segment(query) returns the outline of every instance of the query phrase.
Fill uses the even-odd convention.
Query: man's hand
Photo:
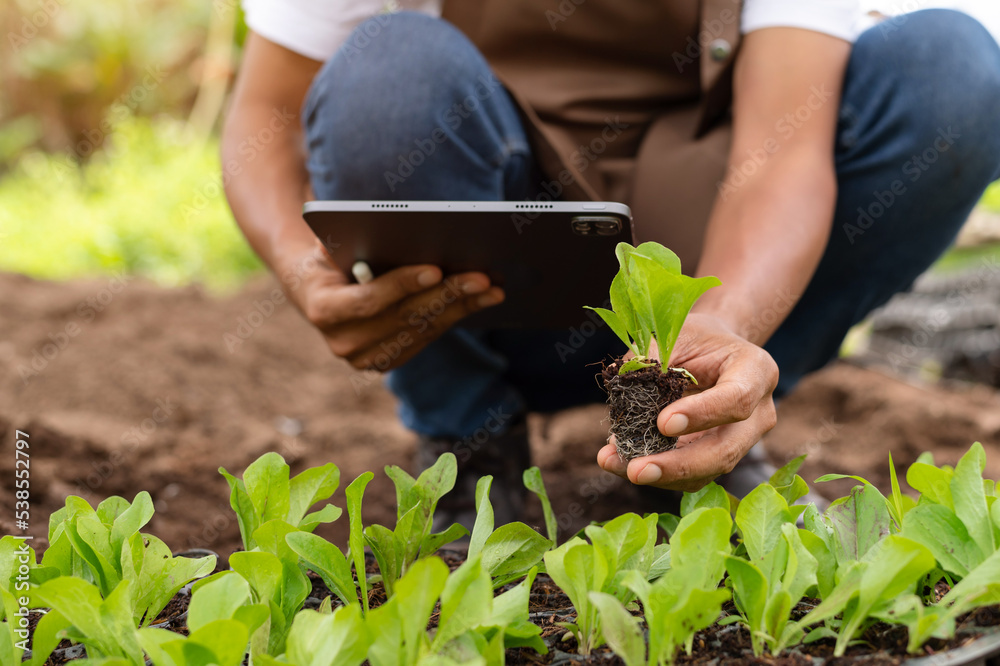
[[[778,367],[764,350],[733,333],[721,320],[711,316],[692,313],[686,321],[671,357],[671,366],[687,368],[699,382],[696,391],[669,405],[659,415],[656,426],[666,436],[680,436],[675,450],[634,459],[627,464],[618,457],[613,438],[598,454],[598,464],[606,470],[628,479],[635,484],[692,492],[701,488],[718,476],[730,472],[755,443],[776,424],[776,414],[772,393],[778,381]]]
[[[500,288],[491,286],[489,278],[481,273],[463,273],[444,279],[439,268],[427,265],[400,267],[364,284],[353,284],[331,261],[328,254],[320,247],[297,262],[290,262],[286,274],[294,275],[294,289],[285,279],[286,291],[309,321],[320,330],[333,353],[349,362],[354,368],[386,371],[401,365],[463,317],[501,302],[505,295]]]

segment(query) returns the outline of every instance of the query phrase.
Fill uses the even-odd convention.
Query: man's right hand
[[[439,268],[428,265],[407,266],[390,271],[365,284],[354,284],[331,260],[324,250],[308,254],[290,265],[299,267],[283,271],[290,279],[283,279],[287,293],[311,323],[319,329],[334,355],[346,360],[356,369],[386,371],[401,365],[465,316],[502,302],[505,296],[501,288],[492,286],[487,275],[478,272],[462,273],[444,279]]]

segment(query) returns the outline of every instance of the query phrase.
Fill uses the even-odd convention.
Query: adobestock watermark
[[[236,147],[238,158],[228,159],[222,166],[221,179],[211,178],[198,188],[191,199],[180,208],[185,221],[190,221],[192,217],[204,211],[223,194],[224,189],[235,178],[242,174],[245,166],[258,158],[275,139],[279,135],[292,123],[298,119],[297,114],[288,111],[286,106],[279,109],[273,108],[266,124],[253,134],[245,136]]]
[[[951,126],[945,128],[938,128],[936,137],[928,147],[918,154],[913,154],[900,168],[901,177],[893,180],[886,189],[872,191],[873,201],[866,206],[859,206],[857,210],[858,216],[855,223],[845,222],[842,227],[849,241],[852,245],[885,214],[909,191],[909,186],[917,182],[938,161],[941,156],[952,148],[962,135]]]
[[[719,195],[723,202],[750,180],[771,157],[779,152],[783,144],[792,139],[798,130],[811,120],[816,112],[823,108],[834,96],[834,91],[827,88],[825,84],[810,86],[809,93],[803,103],[777,120],[773,127],[775,134],[765,139],[759,147],[746,149],[747,157],[737,163],[731,158],[725,180],[716,183]]]
[[[319,269],[325,259],[318,253],[307,256],[300,260],[291,268],[286,270],[278,277],[284,287],[275,287],[263,298],[254,301],[250,310],[236,319],[235,329],[223,333],[222,340],[229,354],[235,354],[242,346],[247,341],[288,301],[288,294],[297,291],[308,277]],[[335,249],[339,244],[331,242],[328,236],[325,247]]]
[[[598,135],[585,145],[580,145],[569,155],[569,162],[580,174],[584,173],[631,124],[622,121],[618,115],[611,117],[606,117],[604,126]],[[533,199],[529,197],[524,201],[540,203],[556,201],[563,195],[564,189],[576,181],[576,177],[570,168],[564,168],[554,180],[545,181],[540,184],[540,191]],[[531,225],[543,211],[528,209],[512,214],[511,219],[518,233],[523,233],[524,228]]]
[[[428,331],[451,304],[466,296],[457,281],[453,278],[444,279],[444,289],[442,293],[427,304],[422,305],[407,318],[407,328],[400,330],[393,338],[379,342],[379,352],[367,367],[350,375],[350,381],[356,396],[359,396],[376,381],[380,381],[383,373],[389,369],[397,359],[417,341],[418,337]]]
[[[880,5],[881,13],[884,17],[876,26],[883,38],[888,40],[891,34],[899,30],[907,22],[909,18],[908,14],[925,8],[922,0],[905,0],[902,2],[895,2],[887,7]]]
[[[710,50],[717,48],[724,50],[724,56],[721,60],[728,58],[732,48],[728,42],[719,41],[726,27],[735,23],[739,20],[740,13],[738,7],[734,9],[726,8],[720,11],[717,17],[710,18],[702,23],[702,30],[697,34],[697,38],[688,35],[684,51],[675,51],[672,55],[672,60],[678,72],[683,73],[686,67],[693,65],[697,66],[701,58],[705,56],[706,49]]]
[[[559,341],[555,343],[554,350],[561,362],[565,364],[569,358],[585,346],[586,342],[599,331],[607,327],[606,323],[594,310],[586,309],[585,314],[586,320],[575,326],[570,327],[565,341]],[[600,307],[611,310],[611,302],[609,298]]]
[[[981,301],[984,293],[988,294],[997,287],[1000,268],[996,255],[983,259],[980,265],[974,272],[962,279],[962,283],[947,292],[941,304],[932,308],[927,317],[922,320],[916,328],[901,339],[898,352],[888,352],[885,358],[892,370],[903,375],[906,369],[912,367],[917,359],[921,358],[920,352],[928,348],[938,334],[947,329],[953,322],[956,310],[970,301]],[[991,335],[999,343],[997,331],[983,330],[984,335]]]
[[[804,442],[799,448],[797,455],[803,455],[812,456],[819,455],[824,445],[833,440],[844,426],[844,424],[836,422],[832,415],[830,418],[820,418],[820,425],[816,427],[812,437]]]
[[[39,0],[36,4],[37,8],[28,15],[22,15],[17,31],[12,30],[8,32],[7,37],[12,51],[16,54],[33,39],[38,35],[41,30],[48,26],[67,4],[70,0]]]
[[[564,22],[575,13],[578,7],[584,4],[587,0],[561,0],[555,10],[551,9],[547,9],[544,14],[551,30],[556,31],[560,23]]]
[[[75,481],[77,493],[82,497],[88,498],[123,466],[132,459],[140,445],[144,443],[174,414],[176,407],[169,398],[156,398],[155,402],[156,406],[149,416],[122,433],[119,438],[119,447],[100,460],[92,460],[90,464],[92,469],[85,477],[78,477]]]
[[[120,271],[108,281],[106,286],[95,294],[79,302],[75,310],[76,320],[69,321],[61,328],[48,334],[46,340],[31,350],[30,361],[18,363],[17,372],[25,386],[35,377],[46,370],[50,363],[54,362],[69,345],[84,332],[86,325],[94,321],[98,314],[104,311],[135,277]]]
[[[759,312],[749,321],[744,323],[740,330],[741,336],[748,340],[765,339],[791,311],[801,296],[793,293],[787,289],[777,289],[770,305]]]
[[[436,152],[439,146],[450,140],[450,135],[444,126],[436,126],[427,137],[419,138],[413,141],[414,149],[398,156],[398,165],[394,171],[385,170],[383,176],[391,192],[395,192],[396,187],[404,182],[432,155]],[[467,119],[480,108],[483,102],[488,99],[498,90],[503,89],[500,81],[493,74],[480,76],[472,92],[460,101],[455,103],[442,114],[443,122],[451,132],[456,132]]]

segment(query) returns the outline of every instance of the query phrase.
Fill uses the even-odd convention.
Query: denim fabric
[[[847,70],[835,145],[838,197],[830,242],[808,289],[766,346],[780,367],[779,398],[803,376],[833,360],[846,331],[897,292],[905,289],[950,243],[988,183],[1000,177],[1000,47],[978,21],[951,10],[923,10],[868,30],[855,44]],[[541,179],[515,106],[475,47],[457,30],[442,20],[406,12],[367,20],[317,75],[304,108],[313,189],[319,199],[518,200],[535,194]],[[430,436],[468,437],[491,418],[506,424],[525,410],[547,411],[604,399],[592,363],[622,351],[622,344],[603,327],[582,316],[580,325],[567,331],[451,331],[387,377],[388,386],[398,398],[400,417],[407,427]],[[783,315],[780,294],[774,310]]]

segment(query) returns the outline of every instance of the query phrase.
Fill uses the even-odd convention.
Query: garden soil
[[[141,489],[151,492],[157,512],[148,528],[176,550],[205,546],[226,555],[239,545],[238,527],[228,505],[228,487],[216,470],[220,465],[236,473],[266,451],[279,451],[296,471],[333,460],[341,469],[342,483],[333,501],[344,507],[343,488],[360,472],[376,470],[364,504],[366,521],[393,525],[395,499],[391,484],[380,470],[389,463],[410,467],[416,439],[395,420],[393,400],[375,374],[357,373],[330,354],[320,337],[287,302],[280,302],[275,284],[266,277],[227,297],[212,297],[196,287],[166,289],[126,277],[55,283],[0,273],[0,519],[0,533],[14,533],[14,429],[29,433],[31,460],[30,532],[43,549],[49,514],[71,493],[95,502],[115,493],[130,498]],[[841,362],[809,378],[779,406],[779,425],[767,438],[769,453],[776,464],[802,453],[811,454],[802,472],[808,481],[825,472],[860,473],[885,489],[888,484],[888,452],[904,467],[925,450],[933,450],[939,462],[953,462],[977,439],[988,449],[988,476],[1000,478],[1000,392],[980,386],[917,386]],[[594,460],[607,435],[606,406],[594,405],[529,419],[532,449],[545,477],[565,538],[593,519],[605,519],[631,508],[643,509],[630,485],[600,470]],[[343,518],[317,532],[346,544],[347,520]],[[846,493],[851,482],[837,482],[820,487],[826,493]],[[528,522],[541,523],[540,507],[533,504]]]

